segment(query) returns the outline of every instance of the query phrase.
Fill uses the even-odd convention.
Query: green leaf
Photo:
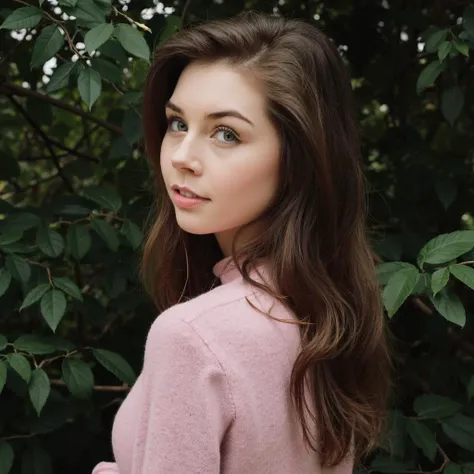
[[[372,470],[368,472],[376,471],[380,473],[395,474],[400,474],[412,467],[412,463],[399,460],[386,456],[379,455],[372,461],[371,466]]]
[[[53,353],[58,349],[51,343],[50,339],[43,336],[31,334],[23,334],[14,341],[13,345],[17,351],[18,350],[30,353],[34,355],[43,355]]]
[[[31,275],[31,270],[29,264],[23,259],[14,255],[8,255],[5,260],[6,266],[14,279],[18,281],[26,283],[29,279]]]
[[[101,93],[102,86],[100,74],[95,70],[89,67],[88,67],[81,71],[78,77],[78,87],[80,95],[84,103],[88,106],[89,110],[90,110],[99,97]]]
[[[58,325],[65,313],[67,302],[64,293],[61,291],[55,289],[48,292],[42,297],[40,305],[41,313],[47,323],[54,333]]]
[[[32,68],[42,66],[62,48],[65,42],[64,36],[56,25],[49,25],[43,29],[36,40],[32,56],[31,65]]]
[[[11,282],[12,277],[10,272],[9,272],[7,268],[1,268],[0,271],[0,297],[4,294],[9,287]]]
[[[68,388],[73,395],[78,398],[87,399],[91,396],[94,384],[94,377],[91,369],[89,365],[83,361],[76,358],[68,357],[62,360],[62,372],[63,378]]]
[[[401,262],[395,261],[397,262],[389,262],[378,264],[376,267],[377,275],[380,285],[386,285],[393,274],[402,269],[409,268],[413,268],[413,265],[405,262]]]
[[[169,15],[166,20],[166,26],[161,32],[159,36],[159,40],[157,46],[161,45],[165,42],[177,31],[182,28],[181,17],[174,15]]]
[[[414,290],[418,282],[420,275],[419,271],[413,266],[410,268],[406,268],[398,271],[391,276],[383,292],[383,301],[389,317],[391,318],[400,307],[402,304]]]
[[[458,413],[451,418],[446,420],[442,424],[442,428],[444,432],[450,439],[463,448],[470,451],[474,451],[474,419]]]
[[[0,444],[0,474],[8,474],[13,466],[14,456],[14,451],[8,442],[2,441]]]
[[[133,109],[129,109],[125,111],[122,127],[124,131],[124,135],[129,145],[133,145],[134,143],[138,142],[142,135],[142,129],[141,118]]]
[[[466,266],[457,264],[458,265],[450,265],[449,268],[450,273],[467,286],[472,289],[474,289],[474,269]]]
[[[91,58],[91,67],[98,72],[101,76],[101,78],[111,82],[115,84],[120,84],[123,79],[123,75],[121,69],[114,64],[107,60],[102,58]]]
[[[33,371],[31,375],[31,379],[29,385],[29,393],[30,399],[36,411],[38,416],[39,416],[47,400],[51,390],[49,378],[44,370],[40,368],[38,368]]]
[[[68,278],[62,277],[54,277],[53,282],[56,287],[63,291],[67,294],[80,301],[83,301],[82,293],[78,286],[72,281]]]
[[[463,474],[463,472],[460,466],[453,464],[447,464],[443,471],[443,474]]]
[[[425,46],[425,50],[429,53],[433,53],[437,51],[441,43],[445,41],[448,33],[448,29],[441,29],[443,30],[436,31],[432,34],[430,36],[427,40]]]
[[[462,90],[459,86],[453,86],[443,92],[441,100],[441,108],[443,115],[450,124],[452,126],[460,114],[462,109],[464,105],[464,94]]]
[[[431,280],[431,286],[433,293],[433,295],[436,295],[441,289],[445,287],[449,280],[449,270],[446,268],[440,268],[433,273]]]
[[[45,293],[52,288],[49,284],[41,284],[30,291],[25,298],[19,310],[20,311],[25,308],[30,306],[40,300]]]
[[[38,442],[29,445],[27,449],[23,453],[22,459],[21,474],[53,474],[51,462],[48,452],[43,449]]]
[[[441,63],[439,60],[435,60],[426,66],[421,72],[418,78],[416,88],[418,96],[424,89],[432,85],[433,85],[440,73],[443,71],[445,63]]]
[[[78,26],[85,26],[89,28],[92,28],[101,24],[105,23],[105,19],[104,12],[91,0],[78,0],[76,7],[71,14],[76,17]]]
[[[423,452],[427,458],[434,462],[437,448],[436,444],[436,440],[434,435],[430,429],[423,423],[417,420],[413,419],[407,419],[407,430],[410,437],[416,446],[420,448]]]
[[[3,360],[0,360],[0,394],[2,392],[6,382],[7,376],[7,366]],[[0,474],[1,472],[1,467],[0,469]],[[1,463],[1,459],[0,461]]]
[[[127,219],[123,223],[121,230],[122,234],[124,235],[130,244],[133,250],[137,250],[140,246],[143,240],[143,234],[140,228],[135,224],[131,221]]]
[[[40,250],[46,255],[53,258],[58,257],[63,252],[64,248],[64,240],[62,236],[56,231],[46,226],[43,226],[38,229],[36,237],[36,242]]]
[[[420,251],[418,259],[418,263],[421,268],[424,263],[435,264],[442,264],[454,259],[474,248],[474,231],[463,230],[440,235],[429,241]]]
[[[118,41],[113,39],[108,41],[98,49],[102,56],[103,55],[118,62],[119,66],[123,68],[128,66],[129,63],[127,54]]]
[[[86,33],[84,40],[86,50],[90,53],[97,50],[100,46],[104,44],[111,36],[114,30],[114,26],[110,23],[104,23],[95,27]]]
[[[446,177],[436,179],[435,184],[435,190],[438,197],[444,208],[448,209],[450,205],[454,202],[456,198],[458,193],[458,189],[456,181],[447,175]]]
[[[31,6],[29,7],[25,7],[19,8],[13,11],[5,20],[0,27],[2,29],[18,30],[32,28],[38,25],[43,17],[43,11],[36,7]]]
[[[136,377],[133,370],[126,360],[118,354],[107,350],[101,349],[93,349],[93,354],[97,361],[105,368],[112,373],[122,381],[130,385],[134,384]]]
[[[115,228],[109,223],[105,221],[100,219],[94,218],[92,221],[92,227],[97,233],[105,242],[110,250],[114,252],[118,250],[120,244]]]
[[[456,49],[457,50],[462,54],[467,57],[469,57],[469,47],[468,43],[462,42],[457,40],[453,40],[452,43]]]
[[[84,189],[83,192],[84,196],[93,201],[99,205],[101,209],[117,212],[119,211],[122,205],[122,201],[120,196],[114,188],[107,186],[92,186]]]
[[[6,229],[0,233],[0,246],[2,247],[18,241],[22,238],[23,234],[23,232],[16,229],[8,228]]]
[[[88,229],[85,225],[79,224],[74,224],[69,227],[67,235],[67,243],[72,255],[75,259],[79,261],[87,254],[91,247],[91,237]]]
[[[11,353],[7,355],[7,360],[11,368],[17,372],[20,377],[28,383],[29,383],[31,375],[31,369],[30,364],[26,358],[23,355],[15,353]]]
[[[441,63],[442,62],[443,62],[450,52],[451,48],[451,42],[447,41],[443,41],[439,46],[438,51],[438,57]]]
[[[6,347],[8,343],[8,342],[7,338],[3,335],[0,334],[0,350],[2,350],[3,351]]]
[[[126,24],[118,24],[114,30],[114,35],[125,50],[135,56],[149,61],[150,57],[150,50],[146,41],[141,33],[136,29],[130,25]]]
[[[67,7],[71,7],[72,8],[76,6],[77,2],[77,0],[58,0],[59,4],[59,5]]]
[[[461,327],[464,327],[466,320],[465,308],[459,298],[456,294],[449,293],[443,289],[435,296],[429,298],[437,311],[447,320]]]
[[[451,416],[461,410],[462,406],[461,404],[447,397],[433,394],[425,394],[416,398],[414,402],[414,409],[417,414],[425,419],[432,419],[445,418]]]
[[[46,91],[49,93],[63,88],[68,86],[71,73],[76,69],[76,63],[69,62],[63,64],[56,68],[47,85],[46,86]]]

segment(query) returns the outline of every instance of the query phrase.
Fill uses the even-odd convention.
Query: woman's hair
[[[222,256],[214,235],[193,235],[179,228],[160,170],[160,148],[166,130],[165,103],[171,96],[182,70],[193,61],[228,64],[245,75],[257,77],[266,92],[268,115],[278,132],[281,146],[278,194],[263,214],[246,226],[258,225],[262,233],[238,249],[234,242],[232,260],[246,281],[278,298],[295,314],[300,326],[302,348],[291,373],[290,390],[307,445],[319,455],[322,466],[335,466],[348,454],[357,462],[379,444],[385,426],[392,365],[387,332],[373,258],[366,233],[366,199],[350,80],[343,61],[335,45],[318,29],[302,21],[247,11],[230,19],[209,21],[178,31],[155,51],[144,94],[144,127],[147,152],[155,175],[156,203],[149,220],[149,228],[143,253],[141,273],[145,286],[160,311],[180,302],[181,298],[192,298],[208,290],[213,280],[212,267]],[[272,263],[275,291],[249,277],[248,267],[261,258]],[[310,414],[317,427],[317,433],[312,434],[305,416],[305,386],[309,387],[315,402],[315,414]]]

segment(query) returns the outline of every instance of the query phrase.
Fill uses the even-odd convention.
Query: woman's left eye
[[[217,133],[221,133],[224,138],[223,140],[218,140],[224,143],[236,143],[240,142],[240,140],[232,129],[225,127],[219,127],[216,132],[217,135]],[[231,141],[227,141],[227,138],[229,138],[229,136]]]

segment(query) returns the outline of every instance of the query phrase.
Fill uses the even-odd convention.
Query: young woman
[[[385,417],[391,364],[378,285],[365,228],[365,194],[349,78],[337,49],[319,30],[305,23],[251,12],[226,20],[210,21],[178,32],[156,51],[148,77],[144,99],[144,126],[147,150],[155,175],[157,198],[143,254],[142,277],[161,314],[152,325],[146,341],[143,370],[117,414],[112,435],[115,463],[100,463],[93,474],[287,474],[350,473],[360,458],[378,444]]]

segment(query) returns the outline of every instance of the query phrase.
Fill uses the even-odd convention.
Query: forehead
[[[265,114],[266,106],[266,97],[261,86],[250,72],[244,72],[234,66],[221,63],[211,63],[193,62],[186,67],[180,76],[170,100],[190,113],[194,111],[211,112],[218,110],[232,108],[254,117]]]

